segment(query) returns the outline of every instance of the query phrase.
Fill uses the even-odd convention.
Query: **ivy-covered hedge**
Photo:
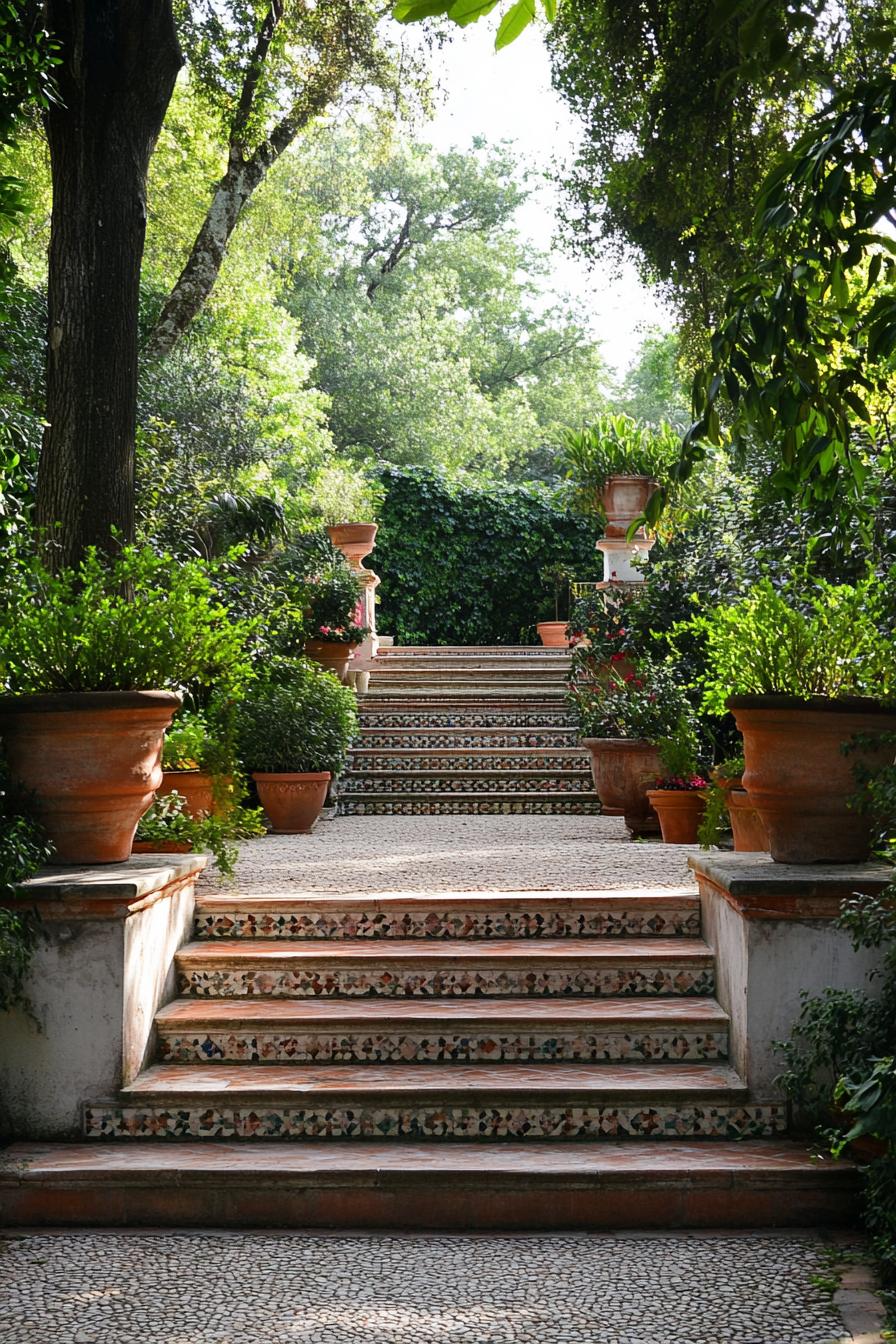
[[[400,644],[512,644],[537,642],[535,622],[554,618],[552,585],[541,576],[544,569],[561,564],[581,581],[601,577],[600,556],[596,553],[597,523],[560,508],[547,488],[536,485],[487,486],[453,481],[441,473],[421,468],[384,468],[380,474],[386,492],[372,565],[382,579],[377,627]]]

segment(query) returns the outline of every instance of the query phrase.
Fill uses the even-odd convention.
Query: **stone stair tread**
[[[708,997],[658,997],[648,1000],[632,998],[594,998],[545,1000],[433,999],[429,1000],[341,999],[314,1000],[256,999],[199,1000],[185,996],[162,1007],[154,1018],[159,1027],[195,1028],[202,1026],[290,1027],[365,1025],[406,1027],[415,1024],[432,1028],[440,1023],[451,1029],[483,1023],[493,1029],[501,1023],[516,1029],[530,1025],[541,1030],[547,1025],[564,1025],[605,1027],[611,1025],[696,1025],[717,1030],[727,1027],[728,1016],[715,999]]]
[[[427,748],[385,748],[373,746],[355,745],[350,749],[350,756],[355,759],[368,756],[385,756],[416,760],[429,758],[434,755],[445,756],[452,758],[474,755],[488,761],[494,757],[528,759],[537,753],[547,756],[575,757],[587,765],[590,759],[587,750],[578,747],[558,748],[526,747],[494,747],[470,748],[458,747],[435,750]]]
[[[626,965],[642,965],[648,962],[713,964],[713,953],[701,938],[615,938],[506,939],[444,939],[296,940],[288,942],[254,939],[194,941],[183,946],[176,955],[177,964],[183,971],[193,966],[287,966],[336,961],[343,963],[421,963],[458,968],[483,961],[522,966],[571,963]]]
[[[434,802],[458,802],[466,800],[489,801],[504,803],[545,802],[587,802],[598,806],[598,800],[594,791],[561,790],[547,791],[534,790],[524,791],[494,791],[468,792],[459,790],[437,791],[433,790],[419,795],[418,801],[427,803]],[[374,802],[393,801],[404,803],[413,801],[415,796],[412,792],[353,790],[349,787],[342,787],[339,793],[340,801]]]
[[[280,910],[301,909],[319,909],[329,912],[360,906],[370,910],[415,909],[430,906],[434,909],[467,910],[471,909],[516,910],[533,906],[549,909],[571,904],[582,910],[604,907],[615,909],[641,903],[679,908],[699,909],[699,896],[693,886],[666,886],[660,887],[561,890],[554,888],[543,890],[424,891],[395,892],[343,891],[338,892],[314,891],[272,895],[259,892],[200,894],[196,911],[250,910],[255,906]]]
[[[644,1101],[652,1105],[680,1097],[692,1102],[696,1095],[710,1102],[745,1099],[748,1089],[731,1066],[712,1063],[502,1064],[323,1064],[218,1062],[212,1067],[205,1064],[152,1064],[121,1090],[122,1101],[178,1102],[182,1098],[214,1095],[230,1104],[240,1099],[275,1097],[287,1104],[291,1098],[327,1095],[375,1100],[398,1095],[417,1101],[488,1096],[517,1097],[530,1106],[534,1099],[560,1096],[573,1102]]]

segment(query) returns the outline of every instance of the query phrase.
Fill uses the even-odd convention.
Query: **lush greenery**
[[[349,644],[359,643],[370,630],[355,621],[356,610],[362,594],[361,582],[340,558],[310,576],[308,582],[308,603],[306,613],[306,627],[309,638]]]
[[[679,437],[668,423],[655,426],[642,423],[623,413],[598,417],[594,423],[580,430],[567,430],[563,438],[563,458],[566,476],[574,485],[574,498],[583,512],[601,514],[602,506],[600,496],[611,476],[644,476],[657,483],[667,478],[672,464],[678,460]]]
[[[583,738],[622,738],[646,741],[655,745],[670,739],[680,731],[683,722],[689,722],[691,711],[689,703],[671,665],[640,659],[632,671],[618,672],[613,665],[589,677],[579,676],[571,682],[568,699],[578,718],[580,734]]]
[[[138,823],[136,840],[161,847],[175,846],[188,851],[209,851],[221,876],[233,877],[238,851],[237,840],[264,834],[261,809],[239,807],[242,791],[216,799],[216,809],[208,816],[195,817],[190,813],[185,797],[175,790],[157,798]]]
[[[534,642],[536,621],[554,619],[553,580],[543,572],[555,562],[582,581],[598,577],[599,569],[594,552],[595,524],[570,516],[542,486],[484,485],[421,469],[390,469],[381,474],[385,487],[374,567],[385,577],[378,624],[401,644],[510,644]]]
[[[354,693],[330,674],[308,660],[276,664],[268,678],[254,682],[241,700],[237,714],[237,733],[241,758],[249,771],[262,772],[303,773],[329,772],[336,777],[345,765],[348,748],[357,730],[357,717]]]
[[[806,698],[818,696],[835,699],[851,696],[866,696],[888,701],[896,694],[896,660],[885,627],[889,612],[883,584],[872,578],[856,585],[833,585],[820,580],[812,584],[796,581],[780,592],[766,579],[757,584],[740,602],[694,617],[690,627],[705,634],[708,669],[703,679],[705,708],[711,713],[724,714],[729,695],[774,694]]]
[[[8,898],[19,884],[29,878],[44,864],[50,860],[51,852],[39,824],[34,818],[27,798],[23,797],[9,778],[5,760],[0,755],[0,899]],[[0,1012],[16,1006],[28,1008],[23,989],[24,979],[38,935],[38,924],[34,913],[0,906]]]
[[[0,590],[0,682],[12,693],[158,689],[177,689],[195,680],[208,684],[224,679],[234,686],[248,672],[247,643],[251,627],[231,620],[215,589],[207,568],[197,561],[177,564],[147,548],[127,547],[113,561],[90,549],[77,568],[52,574],[39,559],[21,560],[7,567]]]

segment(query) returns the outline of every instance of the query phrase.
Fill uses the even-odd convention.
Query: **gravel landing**
[[[506,1235],[407,1235],[267,1233],[67,1233],[9,1236],[0,1243],[0,1334],[5,1344],[227,1344],[569,1344],[844,1344],[852,1338],[827,1294],[812,1283],[813,1275],[828,1275],[825,1243],[814,1233],[721,1233]]]

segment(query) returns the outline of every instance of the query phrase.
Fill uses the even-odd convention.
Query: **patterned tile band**
[[[521,730],[467,732],[439,729],[428,732],[424,730],[406,729],[393,731],[387,729],[363,729],[355,744],[357,748],[391,750],[443,750],[451,748],[463,751],[477,749],[540,749],[555,752],[576,749],[577,735],[574,729]]]
[[[242,968],[195,969],[178,977],[181,991],[201,998],[377,996],[398,997],[445,997],[587,995],[713,995],[714,975],[711,966],[672,965],[581,968],[527,967],[386,969],[366,966],[286,969]]]
[[[770,1136],[787,1128],[784,1106],[704,1105],[682,1102],[676,1105],[654,1107],[534,1105],[510,1109],[498,1106],[331,1106],[281,1107],[265,1104],[240,1108],[225,1106],[93,1106],[85,1108],[84,1130],[87,1137],[184,1138],[220,1137],[258,1138],[473,1139],[560,1140],[629,1137],[677,1139],[686,1137],[755,1138]]]
[[[435,707],[415,711],[399,710],[361,705],[360,720],[362,727],[372,727],[420,729],[455,727],[470,729],[478,728],[525,729],[552,727],[571,729],[575,726],[569,714],[562,710],[542,709],[506,712],[475,710],[441,710]]]
[[[569,798],[558,793],[549,799],[538,798],[510,800],[488,795],[460,796],[455,800],[411,798],[396,801],[372,797],[363,801],[343,796],[339,801],[338,814],[342,816],[386,815],[545,815],[599,815],[601,808],[597,798]]]
[[[717,1061],[727,1058],[727,1033],[707,1033],[696,1027],[681,1027],[673,1031],[637,1032],[616,1031],[588,1032],[580,1031],[500,1034],[469,1031],[464,1034],[445,1032],[434,1035],[425,1031],[347,1032],[320,1031],[288,1034],[282,1032],[222,1031],[181,1034],[163,1029],[160,1038],[160,1059],[173,1063],[232,1061],[260,1062],[409,1063],[672,1061]]]
[[[544,773],[572,771],[590,781],[590,769],[587,754],[577,751],[564,754],[555,752],[533,752],[525,755],[475,754],[459,754],[451,755],[429,754],[424,756],[389,754],[374,754],[366,749],[363,755],[353,754],[350,758],[350,768],[361,774],[384,772],[391,774],[429,772],[438,773],[462,771],[540,771]]]
[[[417,795],[423,793],[489,793],[493,794],[546,793],[558,794],[590,792],[592,785],[590,772],[581,770],[565,775],[547,773],[527,774],[510,771],[500,775],[483,773],[431,775],[400,772],[365,774],[350,771],[342,778],[341,785],[349,793],[407,793]]]
[[[632,936],[700,936],[700,909],[651,909],[647,901],[646,908],[581,910],[574,905],[550,911],[504,911],[440,909],[381,911],[357,909],[334,912],[249,910],[244,906],[223,912],[198,908],[195,929],[197,938],[353,939],[358,938],[538,938]]]

